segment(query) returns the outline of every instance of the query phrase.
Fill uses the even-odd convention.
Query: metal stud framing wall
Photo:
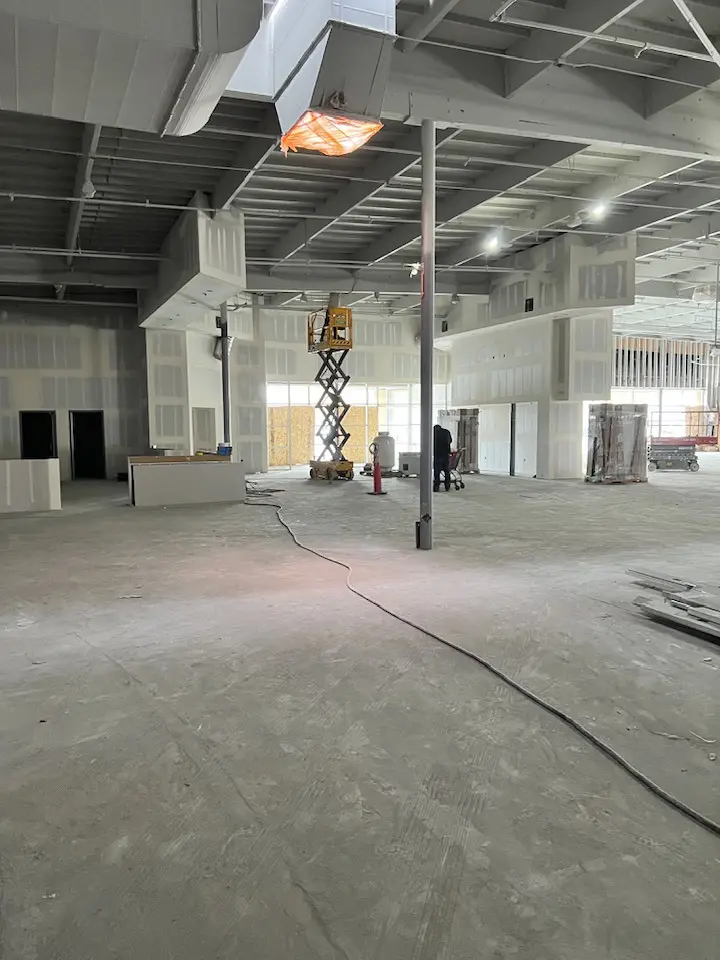
[[[686,340],[670,340],[648,337],[614,336],[613,387],[637,389],[641,388],[706,389],[708,382],[708,372],[711,366],[710,357],[711,344]]]

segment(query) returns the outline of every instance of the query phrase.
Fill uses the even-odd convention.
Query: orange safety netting
[[[312,111],[307,111],[281,139],[281,148],[286,155],[289,150],[296,151],[301,148],[320,152],[328,156],[340,156],[348,154],[362,146],[382,128],[383,124],[379,121],[359,120],[337,115],[330,115]]]

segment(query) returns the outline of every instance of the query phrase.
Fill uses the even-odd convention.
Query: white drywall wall
[[[603,400],[608,396],[611,382],[612,336],[612,311],[598,311],[580,315],[533,318],[492,326],[453,338],[452,343],[452,397],[454,406],[467,407],[493,403],[534,401],[545,397],[573,400]]]
[[[479,468],[481,473],[489,473],[505,475],[509,475],[510,455],[510,404],[498,404],[479,408],[478,444],[479,448]]]
[[[516,438],[515,471],[517,477],[535,478],[537,470],[538,409],[538,404],[534,402],[516,403]]]
[[[57,441],[61,480],[71,479],[71,461],[69,411],[74,410],[104,411],[104,420],[107,473],[109,477],[126,468],[127,455],[146,452],[147,446],[147,402],[144,334],[127,315],[128,311],[107,311],[93,312],[86,308],[67,307],[67,322],[59,322],[37,305],[32,310],[17,308],[3,310],[0,322],[0,459],[20,458],[19,411],[56,410]]]
[[[414,317],[390,316],[367,317],[353,313],[354,348],[350,351],[344,366],[353,381],[384,386],[401,385],[419,381],[419,347],[415,340],[419,327],[419,319]],[[261,324],[266,343],[267,382],[311,383],[320,367],[318,357],[307,352],[307,328],[308,312],[262,309]],[[447,352],[436,350],[434,369],[435,383],[448,383],[450,375],[450,359]]]
[[[184,453],[194,452],[198,445],[192,431],[193,408],[214,411],[216,442],[223,438],[221,362],[212,355],[217,334],[209,317],[199,330],[148,330],[148,385],[151,442],[158,447]],[[241,315],[229,319],[229,331],[234,338],[230,356],[231,437],[233,446],[233,459],[242,459],[247,473],[267,470],[267,442],[265,396],[265,358],[263,340],[254,338],[253,324],[249,316]]]

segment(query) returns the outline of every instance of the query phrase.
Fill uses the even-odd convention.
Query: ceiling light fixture
[[[590,215],[593,220],[600,220],[604,218],[607,212],[608,208],[607,204],[603,201],[597,201],[590,209]]]
[[[410,277],[416,277],[420,273],[421,267],[421,263],[416,262],[409,265]]]
[[[489,254],[498,252],[501,247],[501,241],[498,234],[494,234],[487,239],[484,244],[484,251]]]

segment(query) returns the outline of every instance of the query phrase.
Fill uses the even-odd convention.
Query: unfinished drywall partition
[[[608,399],[610,390],[612,350],[612,310],[579,314],[541,317],[494,325],[449,338],[452,352],[452,397],[454,405],[465,407],[505,406],[510,403],[535,405],[532,413],[523,412],[523,417],[532,417],[536,425],[534,451],[529,444],[530,421],[522,423],[524,472],[535,466],[533,474],[540,478],[566,478],[582,476],[583,401]],[[482,417],[480,427],[481,452],[485,441],[485,455],[497,470],[498,455],[495,446],[500,440],[498,420],[486,418],[491,427],[489,435],[483,433]],[[518,464],[516,447],[516,473]]]
[[[355,312],[353,316],[354,346],[343,365],[354,382],[386,386],[406,384],[419,381],[419,346],[415,339],[419,331],[419,321],[417,317],[397,316],[364,316]],[[261,322],[266,345],[267,382],[312,383],[319,368],[318,357],[307,352],[307,311],[302,312],[262,309]],[[435,350],[435,383],[449,383],[449,356],[446,351]]]
[[[516,403],[516,422],[515,439],[516,443],[515,460],[515,476],[531,479],[537,475],[537,441],[538,419],[538,406],[537,402]]]
[[[478,439],[479,453],[478,464],[481,473],[508,475],[510,467],[510,403],[479,407]]]
[[[152,330],[145,333],[147,340],[147,384],[149,411],[149,437],[151,446],[181,453],[191,453],[190,414],[187,350],[187,333],[175,330]]]
[[[239,339],[233,345],[231,357],[231,390],[233,443],[245,465],[246,473],[265,472],[268,468],[268,450],[265,359],[265,348],[261,339],[251,341]]]
[[[0,322],[0,459],[20,458],[19,411],[56,410],[57,443],[61,480],[70,480],[72,475],[69,411],[102,411],[104,415],[106,466],[108,478],[125,469],[127,455],[146,452],[148,444],[144,333],[137,328],[136,318],[127,316],[129,311],[99,311],[80,307],[67,307],[67,321],[60,322],[39,304],[30,309],[15,307],[3,310]]]
[[[223,437],[221,364],[214,354],[218,335],[213,312],[199,316],[191,330],[148,330],[148,388],[150,411],[150,437],[153,445],[179,453],[192,453],[214,447]],[[265,401],[265,363],[264,344],[256,329],[250,309],[231,313],[228,323],[232,344],[230,357],[231,438],[233,446],[233,459],[242,459],[247,473],[267,470],[267,439]]]

